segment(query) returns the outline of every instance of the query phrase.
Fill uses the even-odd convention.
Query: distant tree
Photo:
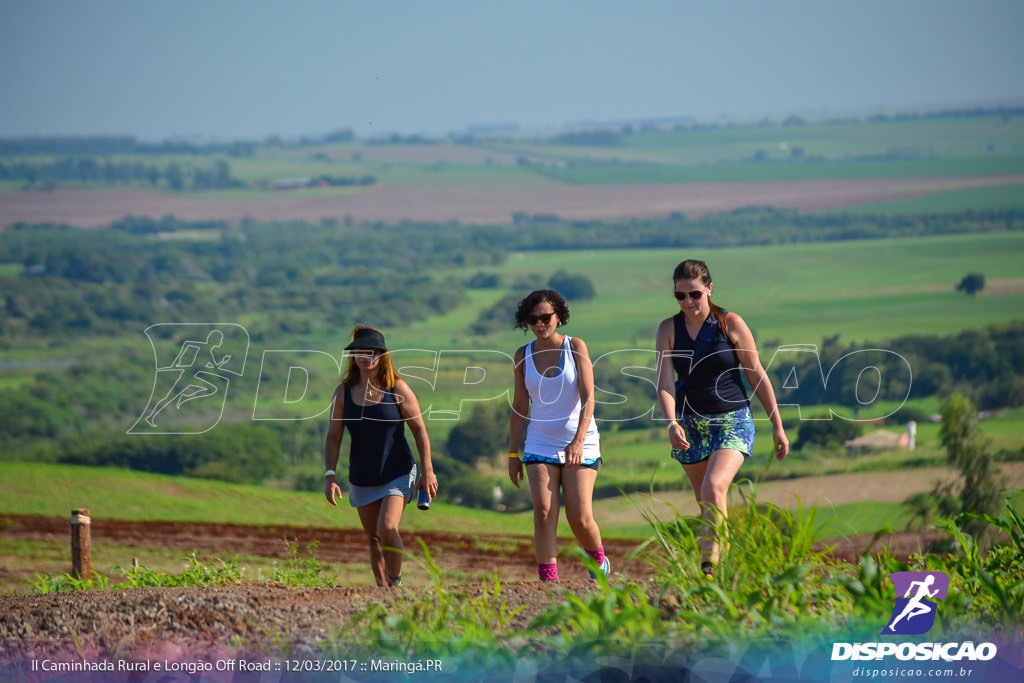
[[[980,432],[975,405],[963,394],[956,392],[949,397],[942,408],[941,442],[946,449],[949,464],[960,471],[961,479],[959,491],[954,494],[951,485],[936,487],[936,497],[940,499],[939,508],[945,514],[966,513],[994,515],[1000,510],[998,478],[990,441]],[[966,519],[960,527],[977,538],[984,532],[988,524],[976,519]]]
[[[470,416],[451,430],[447,441],[446,454],[451,458],[473,466],[479,458],[491,457],[499,453],[507,446],[508,418],[507,406],[493,403],[476,403]]]
[[[829,419],[825,416],[802,421],[799,428],[797,440],[793,449],[800,450],[808,446],[818,446],[828,448],[839,448],[847,441],[855,438],[861,434],[861,428],[859,423],[836,417]]]
[[[465,281],[466,286],[471,289],[495,289],[501,286],[501,276],[491,273],[478,272]]]
[[[610,147],[622,146],[622,137],[620,133],[616,131],[606,130],[594,130],[592,131],[585,131],[565,133],[559,135],[554,138],[555,144]]]
[[[180,192],[184,189],[185,183],[185,176],[180,165],[175,162],[171,162],[167,167],[165,171],[165,176],[169,184],[174,191]]]
[[[592,282],[586,275],[570,273],[564,270],[559,270],[549,279],[548,286],[557,291],[568,300],[577,302],[592,300],[596,293]]]
[[[957,291],[961,291],[971,296],[984,289],[985,283],[985,275],[978,273],[970,273],[964,276],[956,287]]]
[[[354,131],[348,127],[343,129],[338,129],[328,134],[324,137],[324,141],[330,143],[343,143],[352,142],[355,138]]]

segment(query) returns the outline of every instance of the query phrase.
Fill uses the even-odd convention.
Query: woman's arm
[[[510,421],[509,454],[518,452],[519,447],[529,411],[530,401],[525,382],[524,360],[526,346],[517,349],[514,358],[514,389]],[[521,459],[516,457],[508,457],[508,465],[509,477],[513,484],[518,488],[523,477],[523,467]]]
[[[404,380],[398,380],[393,391],[399,398],[398,403],[399,410],[406,423],[410,428],[420,456],[421,466],[421,474],[414,492],[422,487],[426,490],[429,499],[433,499],[438,489],[438,482],[433,470],[429,438],[418,401],[413,391]]]
[[[571,345],[572,356],[577,372],[577,382],[581,405],[578,427],[573,439],[566,447],[565,452],[566,457],[565,464],[569,466],[577,466],[582,464],[585,438],[594,414],[595,405],[594,392],[594,378],[592,362],[585,342],[577,337],[571,337]]]
[[[690,447],[683,429],[676,421],[675,415],[676,409],[676,391],[674,379],[675,371],[672,362],[672,354],[674,346],[674,322],[672,318],[668,318],[659,325],[656,338],[658,402],[662,416],[668,426],[668,433],[670,442],[673,448],[685,450]]]
[[[785,433],[772,384],[768,375],[760,362],[753,335],[746,323],[738,314],[730,312],[728,316],[729,337],[741,366],[744,370],[748,381],[762,405],[772,424],[776,459],[782,461],[789,452],[789,443]]]
[[[344,385],[339,385],[335,391],[330,414],[330,421],[325,443],[324,454],[325,470],[336,470],[344,431]],[[337,500],[342,499],[342,492],[335,475],[326,475],[326,486],[325,495],[328,502],[332,505],[337,505]]]

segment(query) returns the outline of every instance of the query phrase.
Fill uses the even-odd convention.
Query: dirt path
[[[431,599],[432,586],[408,586],[392,592],[382,588],[345,586],[329,589],[305,589],[262,583],[218,588],[186,589],[157,588],[48,594],[0,594],[0,680],[6,668],[44,659],[141,662],[166,661],[218,661],[315,656],[326,641],[339,645],[341,630],[350,618],[377,603],[392,611],[406,597]],[[93,521],[92,543],[135,548],[160,548],[284,558],[287,552],[281,539],[294,539],[300,544],[319,541],[318,560],[340,563],[365,554],[365,539],[359,530],[173,522]],[[513,626],[522,628],[554,602],[564,600],[563,590],[585,597],[596,585],[577,561],[560,563],[561,580],[556,587],[539,583],[534,575],[532,539],[499,534],[408,532],[405,547],[418,548],[417,538],[425,541],[439,567],[501,577],[501,596],[510,610],[521,609]],[[761,484],[757,499],[791,507],[794,493],[807,505],[840,504],[862,500],[896,501],[917,490],[928,490],[936,479],[950,474],[945,467],[892,472],[836,475]],[[67,519],[57,517],[0,515],[0,536],[6,541],[69,542]],[[639,543],[631,540],[605,539],[615,574],[643,582],[651,580],[649,565],[629,556]],[[921,540],[919,533],[896,533],[878,540],[898,559],[919,551]],[[854,562],[873,540],[871,534],[837,541],[832,552],[837,559]],[[1018,485],[1024,480],[1024,463],[1004,464],[1003,473]],[[445,589],[477,596],[484,586],[475,579]],[[665,498],[689,499],[680,492],[660,495]]]
[[[809,211],[832,209],[917,197],[954,190],[1024,182],[1024,175],[972,177],[898,178],[713,183],[580,186],[569,185],[539,188],[397,187],[372,188],[358,194],[339,196],[281,196],[244,199],[209,199],[200,195],[145,192],[64,190],[0,192],[0,228],[16,223],[62,223],[83,227],[103,226],[126,215],[161,217],[170,214],[182,220],[224,220],[235,223],[247,217],[275,221],[298,220],[316,222],[326,218],[392,222],[404,220],[435,222],[457,221],[473,224],[508,223],[515,213],[554,214],[569,220],[613,220],[630,217],[662,217],[678,211],[693,219],[709,212],[721,212],[747,206],[771,206]]]

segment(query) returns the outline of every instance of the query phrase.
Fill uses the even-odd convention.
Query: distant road
[[[83,227],[98,227],[130,215],[161,218],[169,214],[186,221],[221,220],[235,223],[247,217],[259,220],[317,222],[328,219],[394,223],[404,220],[428,222],[458,221],[465,224],[499,224],[511,222],[514,213],[551,214],[570,220],[615,220],[633,217],[663,217],[677,211],[692,219],[711,212],[728,211],[747,206],[769,206],[817,211],[912,198],[954,190],[1024,182],[1024,175],[995,176],[851,179],[753,182],[626,185],[560,186],[538,188],[450,187],[373,187],[355,195],[291,195],[284,191],[279,196],[242,199],[214,199],[200,195],[134,191],[86,190],[24,191],[0,192],[0,227],[19,223],[61,223]]]

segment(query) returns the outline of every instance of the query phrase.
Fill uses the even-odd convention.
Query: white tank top
[[[565,336],[559,361],[559,371],[554,377],[545,377],[539,373],[532,359],[534,341],[527,345],[524,354],[524,380],[531,400],[530,417],[524,451],[529,454],[556,459],[558,451],[562,451],[575,436],[578,428],[582,404],[579,393],[577,372],[571,349],[571,337]],[[599,436],[595,421],[591,419],[584,441],[583,464],[592,464],[600,457]]]

